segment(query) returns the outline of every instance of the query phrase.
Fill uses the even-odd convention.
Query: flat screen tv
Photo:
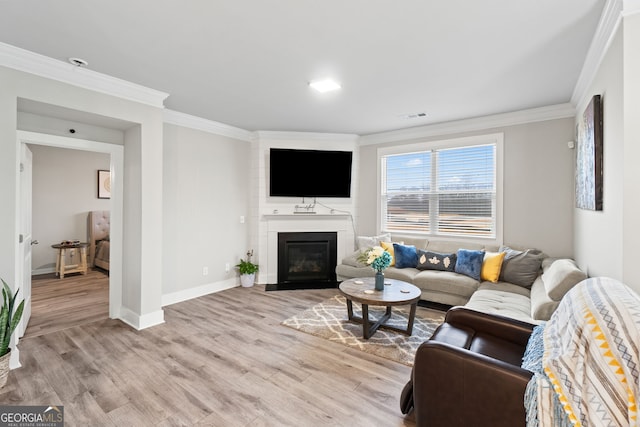
[[[310,150],[271,148],[270,153],[270,197],[320,197],[349,198],[351,188],[352,152],[346,151]]]

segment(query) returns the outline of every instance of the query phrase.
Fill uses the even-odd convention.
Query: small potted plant
[[[22,315],[24,307],[24,301],[23,299],[14,311],[15,303],[18,292],[17,290],[12,296],[11,290],[4,280],[2,280],[3,287],[2,292],[3,300],[3,304],[0,310],[0,388],[6,384],[9,372],[9,362],[11,354],[11,349],[9,348],[11,336],[17,327]]]
[[[259,267],[258,265],[251,262],[251,258],[253,255],[253,250],[247,251],[247,260],[240,259],[240,262],[234,267],[237,267],[240,273],[240,281],[242,287],[249,287],[253,286],[255,279],[255,273],[258,271]]]

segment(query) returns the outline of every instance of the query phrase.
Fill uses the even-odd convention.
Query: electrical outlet
[[[208,267],[204,266],[202,272],[203,276],[205,276],[209,274]]]
[[[240,216],[240,223],[243,224],[245,223],[245,216]]]
[[[230,272],[230,263],[226,263],[225,266],[225,272]]]

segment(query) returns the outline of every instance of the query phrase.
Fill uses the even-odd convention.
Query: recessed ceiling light
[[[67,59],[70,63],[78,67],[84,67],[88,66],[88,62],[87,61],[80,58],[71,57]]]
[[[336,90],[341,89],[341,85],[331,79],[327,79],[323,80],[311,82],[308,85],[319,92],[323,93]]]

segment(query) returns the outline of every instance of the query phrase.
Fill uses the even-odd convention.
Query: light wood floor
[[[23,339],[42,335],[79,325],[109,318],[109,276],[103,271],[90,269],[86,275],[80,274],[73,274],[61,279],[52,274],[33,276],[32,281],[32,314]]]
[[[410,374],[409,367],[282,326],[281,321],[337,293],[335,289],[265,292],[262,285],[251,288],[236,288],[165,307],[165,323],[138,332],[119,321],[108,319],[22,340],[19,344],[22,367],[11,371],[7,385],[0,390],[0,404],[64,405],[66,426],[290,426],[416,426],[412,418],[404,418],[399,410],[399,395]]]

